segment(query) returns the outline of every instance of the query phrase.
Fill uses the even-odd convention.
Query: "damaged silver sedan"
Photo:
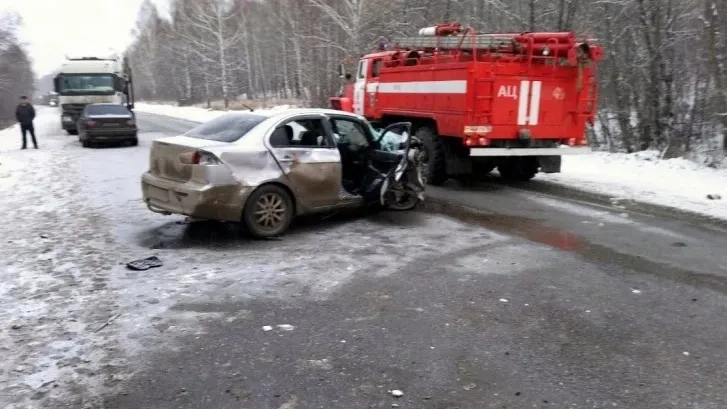
[[[420,142],[411,136],[411,123],[393,123],[382,131],[375,130],[363,117],[342,111],[323,109],[290,109],[281,111],[257,111],[226,114],[196,127],[182,135],[153,141],[150,154],[150,168],[142,177],[143,199],[151,211],[167,215],[178,214],[197,219],[242,222],[252,235],[261,238],[280,235],[286,231],[295,217],[303,214],[358,207],[375,206],[396,210],[412,210],[425,198],[418,160],[420,156]]]

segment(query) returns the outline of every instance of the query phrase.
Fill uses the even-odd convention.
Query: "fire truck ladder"
[[[512,46],[515,44],[514,35],[482,34],[465,34],[460,35],[442,36],[426,36],[395,38],[392,43],[399,48],[418,49],[462,49],[493,50],[504,47]]]

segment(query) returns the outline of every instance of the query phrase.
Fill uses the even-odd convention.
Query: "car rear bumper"
[[[113,129],[85,130],[84,135],[86,139],[93,140],[107,140],[128,139],[137,137],[137,128],[115,128]]]
[[[143,174],[141,182],[143,199],[149,209],[157,213],[167,214],[178,214],[200,219],[227,221],[240,221],[245,202],[253,188],[246,188],[236,184],[216,186],[210,185],[202,185],[195,182],[182,182],[161,178],[147,172]]]

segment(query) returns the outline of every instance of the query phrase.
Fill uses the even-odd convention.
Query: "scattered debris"
[[[45,382],[40,385],[40,388],[42,388],[49,385],[53,384],[57,381],[54,380],[49,381]]]
[[[717,194],[708,194],[707,197],[710,200],[721,200],[721,195]]]
[[[126,264],[126,267],[131,270],[138,271],[142,271],[147,270],[151,268],[161,267],[163,264],[159,258],[155,256],[152,256],[147,258],[132,261]]]
[[[292,396],[290,400],[289,400],[279,407],[279,409],[294,409],[298,408],[298,405],[299,401],[296,395]]]
[[[689,356],[690,354],[688,351],[684,351],[683,354],[685,356]]]
[[[635,294],[640,294],[641,292],[641,290],[636,289],[632,289],[632,293]]]
[[[23,326],[19,324],[15,324],[11,326],[11,329],[14,330],[20,330],[22,327]]]
[[[49,238],[47,237],[49,236],[45,234],[41,234],[40,237],[40,238],[45,239]]]
[[[287,324],[281,324],[276,326],[281,329],[286,331],[290,331],[294,329],[295,327],[291,325]]]
[[[687,244],[682,242],[675,242],[671,244],[673,245],[671,246],[678,247],[687,247]]]
[[[112,317],[108,320],[95,331],[95,332],[99,332],[100,331],[106,327],[112,322],[120,316],[121,314],[119,313]]]
[[[333,366],[327,358],[323,358],[325,359],[317,360],[307,360],[308,366],[318,369],[328,370],[332,370]]]
[[[398,408],[399,406],[399,405],[395,403],[391,405],[393,408]]]
[[[267,326],[267,325],[262,327],[263,331],[267,332],[272,330],[274,328],[271,326]]]
[[[508,299],[502,298],[498,300],[501,302],[506,303],[508,302]]]
[[[392,396],[397,397],[401,397],[405,394],[400,390],[391,390],[390,392]]]
[[[464,386],[463,389],[466,391],[468,391],[473,389],[477,386],[473,383],[471,383],[469,384]]]

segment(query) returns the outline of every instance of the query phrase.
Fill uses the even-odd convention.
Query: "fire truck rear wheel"
[[[503,179],[508,182],[525,182],[530,180],[538,173],[538,162],[536,158],[532,157],[513,157],[498,166],[498,171]]]
[[[443,184],[448,178],[446,170],[445,148],[443,142],[431,128],[425,127],[421,127],[415,132],[415,136],[421,140],[424,146],[426,153],[424,163],[425,161],[422,177],[426,184],[437,185]]]

